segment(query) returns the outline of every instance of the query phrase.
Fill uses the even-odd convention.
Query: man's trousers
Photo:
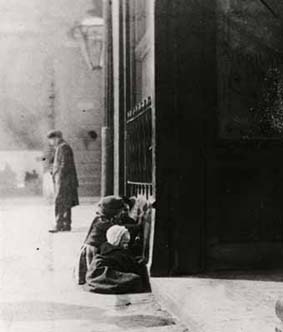
[[[56,226],[57,230],[70,230],[72,221],[71,220],[71,208],[69,207],[65,207],[65,206],[61,204],[55,203],[55,218]]]

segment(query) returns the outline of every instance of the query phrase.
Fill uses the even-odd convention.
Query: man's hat
[[[62,132],[58,130],[54,130],[50,131],[47,135],[48,140],[49,139],[56,138],[62,138],[63,136]]]

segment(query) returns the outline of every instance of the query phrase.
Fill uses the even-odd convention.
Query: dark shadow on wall
[[[206,273],[204,274],[194,275],[193,278],[211,279],[228,280],[240,280],[253,281],[276,282],[280,282],[280,284],[283,280],[283,270],[272,270],[268,271],[256,270],[252,270],[248,271],[222,271]]]
[[[88,11],[88,14],[92,16],[97,16],[102,17],[103,15],[103,4],[102,0],[94,0],[92,1],[93,3],[93,8]]]

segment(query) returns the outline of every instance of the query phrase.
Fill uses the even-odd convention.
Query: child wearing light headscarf
[[[150,286],[146,265],[138,261],[127,248],[130,240],[130,234],[126,227],[118,225],[114,225],[108,229],[106,234],[107,242],[101,245],[100,254],[95,256],[86,274],[86,284],[85,289],[92,292],[108,294],[120,294],[131,293],[150,292]]]
[[[113,225],[115,226],[110,227],[107,232],[106,234],[107,242],[112,245],[118,247],[120,247],[124,249],[127,249],[131,238],[130,239],[130,234],[126,227],[117,225]]]
[[[85,241],[85,245],[87,246],[87,265],[89,266],[95,254],[99,253],[101,245],[106,242],[106,233],[109,228],[117,223],[123,211],[124,207],[124,203],[122,198],[114,196],[107,196],[102,198],[98,205],[98,209],[95,217],[90,228]]]
[[[85,283],[85,278],[87,270],[96,254],[100,252],[101,245],[107,241],[106,236],[107,230],[118,222],[125,206],[122,198],[113,195],[111,196],[107,196],[102,198],[98,205],[95,217],[93,221],[90,226],[80,252],[76,266],[75,265],[74,276],[77,283],[81,285]]]

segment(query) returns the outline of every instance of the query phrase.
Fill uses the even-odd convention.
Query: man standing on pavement
[[[50,144],[56,148],[52,172],[55,190],[55,226],[48,231],[54,233],[60,231],[71,231],[71,208],[79,204],[78,195],[78,182],[72,147],[65,142],[61,131],[53,130],[47,136]]]

